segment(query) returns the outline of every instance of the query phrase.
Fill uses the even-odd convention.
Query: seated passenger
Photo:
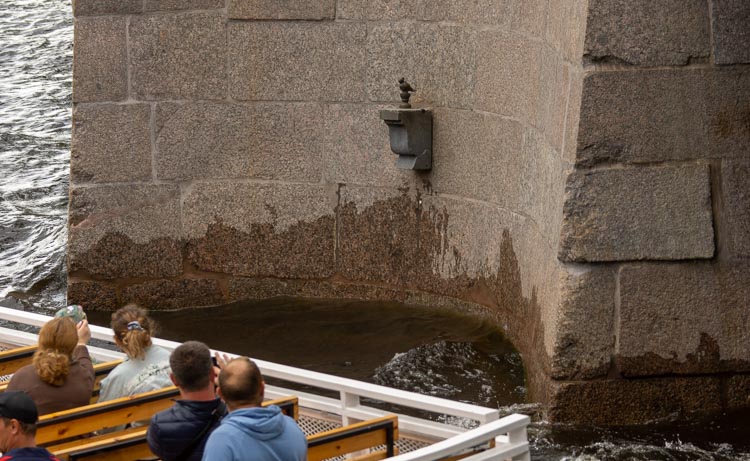
[[[94,371],[87,347],[91,334],[87,320],[82,320],[76,325],[72,319],[67,317],[58,317],[49,321],[41,328],[38,339],[38,348],[33,357],[32,364],[21,368],[13,375],[7,388],[11,391],[24,391],[33,399],[40,414],[51,413],[89,404],[94,384]]]
[[[114,312],[111,317],[111,327],[114,332],[114,339],[116,344],[127,356],[124,362],[113,369],[100,385],[100,402],[159,389],[173,385],[170,380],[169,354],[167,350],[152,344],[151,337],[156,327],[155,322],[148,317],[146,311],[134,304],[130,304]]]
[[[153,416],[148,431],[148,443],[151,451],[165,461],[200,461],[202,456],[207,438],[227,413],[226,405],[216,396],[214,382],[216,376],[210,354],[210,349],[203,343],[196,341],[188,341],[175,349],[170,356],[171,380],[180,389],[180,398],[172,407]]]
[[[7,391],[0,394],[0,451],[3,455],[1,459],[5,461],[60,461],[45,448],[36,447],[35,437],[37,428],[38,412],[33,400],[23,392],[13,391]]]
[[[240,357],[229,361],[220,371],[218,393],[227,405],[230,412],[209,437],[204,450],[203,461],[305,461],[307,457],[307,443],[305,435],[293,419],[283,414],[278,406],[261,407],[264,395],[264,382],[256,363],[245,357]]]

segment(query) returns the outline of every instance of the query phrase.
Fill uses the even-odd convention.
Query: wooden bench
[[[368,449],[373,450],[369,453],[351,458],[358,461],[370,461],[379,460],[391,457],[396,454],[395,444],[398,439],[398,420],[396,415],[388,415],[338,428],[309,436],[308,441],[308,461],[318,461]],[[380,445],[385,447],[380,449]]]
[[[153,459],[154,457],[149,448],[146,440],[147,426],[141,426],[79,440],[50,445],[46,447],[62,460],[115,460],[131,461],[137,459]],[[279,406],[284,414],[297,419],[299,412],[298,397],[292,396],[263,402],[263,406],[274,405]]]
[[[16,371],[22,367],[32,363],[33,356],[37,349],[37,345],[28,346],[20,347],[3,351],[0,351],[0,376],[5,376],[12,375]]]

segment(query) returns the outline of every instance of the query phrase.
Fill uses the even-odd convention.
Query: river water
[[[533,460],[750,460],[750,414],[729,415],[708,421],[614,430],[597,428],[550,425],[537,418],[535,405],[526,404],[521,359],[493,325],[440,312],[385,303],[324,302],[280,299],[262,303],[239,303],[219,309],[154,313],[162,326],[162,336],[173,340],[201,339],[215,347],[264,359],[444,397],[499,408],[504,412],[526,412],[536,419],[530,430]],[[70,136],[72,43],[73,27],[70,0],[2,0],[0,7],[0,305],[50,312],[65,304],[65,249]],[[91,321],[106,325],[106,314],[90,313]],[[293,323],[306,325],[305,329],[294,329]]]

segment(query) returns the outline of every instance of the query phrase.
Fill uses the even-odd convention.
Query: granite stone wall
[[[550,419],[614,424],[674,414],[674,405],[658,405],[669,390],[679,388],[677,406],[683,413],[746,405],[740,394],[747,386],[748,326],[748,150],[750,133],[747,7],[740,1],[688,1],[540,0],[299,0],[73,0],[75,23],[68,298],[91,309],[112,309],[131,301],[156,309],[218,305],[244,299],[283,296],[398,300],[495,318],[525,357],[530,399],[546,403]],[[397,170],[379,110],[397,104],[397,78],[404,76],[417,90],[411,102],[434,110],[433,170],[421,173]],[[619,393],[638,402],[603,410]],[[697,387],[706,400],[690,399]]]

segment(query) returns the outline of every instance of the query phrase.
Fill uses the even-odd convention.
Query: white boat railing
[[[340,394],[338,399],[272,385],[266,386],[266,397],[273,398],[291,395],[298,395],[300,407],[341,416],[344,425],[353,420],[363,420],[394,413],[363,404],[363,398],[446,416],[448,420],[460,419],[466,422],[468,426],[478,426],[473,429],[398,413],[400,432],[441,440],[432,445],[391,458],[397,461],[430,461],[452,456],[494,440],[496,446],[465,459],[471,461],[510,459],[529,460],[529,450],[527,436],[528,416],[515,414],[500,419],[498,410],[415,393],[265,361],[254,359],[264,376]],[[0,307],[0,318],[12,322],[39,327],[50,320],[48,316]],[[0,327],[0,340],[9,344],[21,346],[35,344],[37,340],[35,334],[8,328]],[[124,357],[123,353],[108,349],[90,346],[89,351],[93,358],[104,361],[119,359]],[[111,329],[90,324],[93,339],[113,344],[113,333]],[[180,343],[154,337],[154,343],[169,350],[176,348]],[[227,352],[231,358],[237,355]]]

